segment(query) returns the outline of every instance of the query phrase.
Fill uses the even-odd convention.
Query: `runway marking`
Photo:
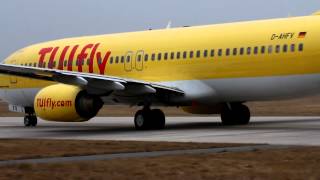
[[[274,145],[253,145],[251,146],[228,147],[220,148],[198,149],[181,150],[163,151],[144,152],[128,153],[105,154],[99,155],[76,156],[66,157],[56,157],[48,158],[32,159],[16,160],[12,160],[0,161],[0,166],[13,165],[24,164],[35,163],[39,164],[50,163],[64,163],[71,162],[90,161],[111,160],[115,159],[134,158],[140,158],[157,157],[162,156],[185,155],[208,154],[222,153],[233,152],[248,152],[260,150],[272,150],[292,148],[297,146]]]

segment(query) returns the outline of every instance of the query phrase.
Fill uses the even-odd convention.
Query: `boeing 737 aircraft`
[[[177,28],[74,38],[65,39],[36,44],[17,51],[6,59],[0,66],[0,97],[9,103],[9,109],[16,112],[25,113],[24,126],[37,126],[37,117],[50,121],[69,122],[83,122],[95,117],[103,105],[118,105],[139,106],[143,107],[136,113],[134,121],[137,130],[160,129],[165,128],[165,114],[159,109],[152,109],[152,107],[170,106],[180,107],[187,112],[195,114],[221,114],[222,124],[227,125],[247,125],[250,120],[250,111],[244,103],[250,101],[261,101],[293,98],[318,94],[320,89],[320,12],[309,16],[202,26]]]

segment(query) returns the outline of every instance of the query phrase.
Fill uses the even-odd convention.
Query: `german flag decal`
[[[305,38],[307,34],[307,32],[300,32],[298,38]]]

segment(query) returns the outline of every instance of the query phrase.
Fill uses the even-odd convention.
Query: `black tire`
[[[36,127],[37,125],[37,117],[35,116],[31,116],[31,126]]]
[[[233,110],[231,110],[227,107],[223,108],[223,109],[221,113],[221,116],[222,124],[226,126],[235,125],[235,117],[232,111]]]
[[[221,115],[222,124],[227,126],[234,125],[247,125],[250,121],[250,117],[251,117],[249,108],[246,106],[242,104],[238,104],[236,105],[232,105],[230,110],[229,106],[228,108],[227,106],[222,110]]]
[[[166,128],[165,127],[165,122],[166,124],[165,115],[160,109],[155,109],[153,110],[152,111],[152,126],[153,128],[158,130]]]
[[[237,120],[237,124],[240,125],[245,125],[249,124],[251,115],[250,112],[249,108],[247,106],[243,105],[239,105],[236,109],[237,112],[236,113],[238,117]]]
[[[135,127],[138,130],[146,130],[150,129],[150,117],[151,111],[147,110],[139,110],[135,115],[134,121]]]

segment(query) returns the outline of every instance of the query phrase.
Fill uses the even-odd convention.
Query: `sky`
[[[90,35],[137,31],[145,30],[150,28],[154,29],[165,28],[170,20],[172,23],[172,27],[201,25],[249,20],[308,15],[320,10],[320,0],[214,0],[137,0],[133,1],[127,0],[1,0],[0,9],[0,61],[15,51],[26,46],[36,43],[51,40],[62,38]]]

